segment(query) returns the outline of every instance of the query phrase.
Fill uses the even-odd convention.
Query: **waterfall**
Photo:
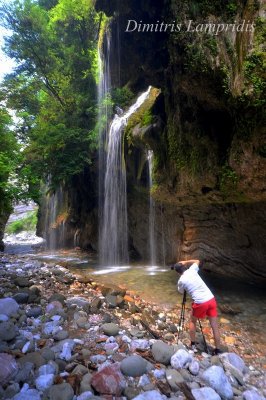
[[[46,196],[46,207],[44,233],[44,237],[46,241],[46,246],[49,250],[53,250],[60,246],[60,247],[64,247],[65,243],[65,222],[67,214],[66,209],[67,205],[66,201],[67,201],[65,194],[61,186],[53,193],[48,193]]]
[[[150,192],[149,201],[149,246],[150,260],[151,266],[155,266],[156,264],[156,250],[155,229],[155,203],[152,197],[151,192],[152,187],[153,183],[152,177],[153,157],[153,152],[152,150],[148,150],[147,159],[148,159],[149,175],[149,194]]]
[[[151,88],[149,87],[147,91],[140,95],[135,103],[131,106],[127,112],[122,115],[116,114],[110,126],[107,139],[107,150],[104,186],[103,221],[101,235],[101,244],[100,249],[101,263],[105,265],[119,265],[122,263],[128,263],[128,235],[127,212],[127,198],[126,175],[126,169],[123,151],[123,132],[129,117],[141,106],[148,96]]]

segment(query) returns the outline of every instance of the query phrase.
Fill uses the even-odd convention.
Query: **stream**
[[[177,305],[182,303],[182,295],[177,292],[176,285],[178,275],[168,267],[133,264],[117,267],[107,266],[109,267],[99,266],[96,255],[76,250],[40,251],[39,244],[34,243],[32,248],[28,242],[13,243],[9,240],[6,244],[5,252],[23,258],[36,259],[53,264],[57,263],[66,267],[72,272],[80,276],[89,276],[101,283],[119,285],[137,294],[146,301],[158,304],[163,309],[173,309]],[[201,275],[216,297],[218,302],[220,312],[219,316],[221,321],[225,324],[230,344],[234,343],[238,346],[239,337],[236,333],[238,329],[242,332],[240,336],[246,335],[245,341],[251,344],[255,351],[265,357],[266,351],[266,293],[264,289],[255,285],[249,285],[231,278],[227,278],[215,275],[211,273],[202,272]],[[187,314],[188,313],[190,300],[188,300]]]

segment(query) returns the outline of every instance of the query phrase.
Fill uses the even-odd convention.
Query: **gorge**
[[[263,35],[262,19],[264,15],[262,2],[250,0],[226,2],[226,7],[221,7],[221,2],[167,1],[118,1],[96,0],[95,9],[101,15],[99,25],[100,50],[105,58],[102,62],[102,76],[98,81],[98,100],[103,104],[98,116],[104,126],[97,131],[110,132],[100,142],[100,152],[95,150],[91,157],[91,162],[84,165],[81,171],[61,180],[47,197],[44,190],[39,211],[38,234],[46,239],[54,247],[77,247],[98,252],[102,264],[115,265],[134,260],[165,265],[183,258],[199,258],[204,260],[204,268],[223,275],[255,283],[265,284],[266,274],[264,266],[266,230],[265,185],[265,131],[263,127],[264,86],[262,71]],[[254,21],[255,30],[229,31],[216,34],[177,31],[149,32],[127,31],[128,20],[143,21],[148,24],[175,21],[178,17],[184,24],[191,20],[197,24],[207,21],[217,25],[222,20],[231,24],[247,20]],[[112,132],[120,130],[118,152],[110,151]],[[114,99],[114,104],[107,105],[114,89],[120,91],[120,98]],[[149,170],[147,152],[153,152],[153,170]],[[123,108],[125,112],[114,117],[114,107]],[[146,93],[140,104],[136,105],[142,93]]]

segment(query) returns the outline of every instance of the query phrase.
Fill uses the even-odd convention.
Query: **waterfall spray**
[[[156,250],[155,229],[155,203],[152,197],[151,192],[152,187],[153,183],[152,177],[153,157],[153,152],[152,150],[148,150],[147,159],[148,159],[149,173],[149,194],[150,192],[149,201],[149,246],[150,260],[151,266],[155,266],[156,264]]]

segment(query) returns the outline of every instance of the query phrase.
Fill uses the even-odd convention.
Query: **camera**
[[[174,264],[171,264],[170,267],[171,270],[175,270],[176,272],[180,272],[181,268],[182,270],[183,268],[184,267],[182,263],[178,263]]]

